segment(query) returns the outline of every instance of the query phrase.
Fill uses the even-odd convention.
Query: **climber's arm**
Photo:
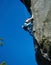
[[[27,19],[25,22],[28,23],[32,20],[33,20],[33,15],[32,17]]]

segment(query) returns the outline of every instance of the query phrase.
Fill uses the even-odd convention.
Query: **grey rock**
[[[36,61],[41,63],[40,61],[43,61],[41,58],[41,57],[44,58],[44,60],[46,60],[50,62],[48,63],[47,62],[45,63],[44,61],[44,65],[46,64],[46,65],[51,65],[51,51],[50,50],[51,50],[51,0],[31,0],[31,11],[32,11],[32,15],[34,16],[34,21],[33,21],[33,37],[35,37],[36,40],[37,40],[37,43],[35,43],[35,46],[38,47],[36,44],[38,44],[40,46],[40,49],[39,50],[37,49],[37,51],[40,51],[40,52],[36,52],[39,53],[38,56],[40,59],[37,61]],[[41,65],[41,64],[38,64],[38,65]],[[47,55],[47,57],[45,55]],[[40,54],[41,53],[41,55]],[[41,55],[43,55],[41,56]],[[40,55],[40,56],[39,55]],[[41,59],[41,60],[40,59]],[[46,63],[47,63],[47,64]],[[50,63],[50,64],[49,64]]]

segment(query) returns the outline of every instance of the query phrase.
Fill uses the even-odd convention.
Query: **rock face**
[[[44,64],[44,65],[46,64],[46,65],[51,65],[51,51],[50,51],[51,50],[51,0],[31,0],[31,11],[32,11],[32,15],[34,16],[34,21],[33,21],[33,37],[35,37],[36,40],[37,40],[37,42],[35,42],[35,50],[37,50],[37,54],[36,55],[37,56],[37,62],[38,62],[38,65],[43,65]],[[40,49],[38,50],[38,48]],[[37,44],[39,44],[37,45]],[[38,51],[40,51],[38,52]],[[42,64],[42,63],[44,63]],[[39,45],[39,46],[38,45]],[[39,59],[38,59],[39,58]]]
[[[48,39],[49,42],[51,42],[51,0],[31,0],[31,4],[32,10],[31,8],[32,12],[32,15],[34,15],[34,19],[35,19],[33,22],[33,29],[34,35],[38,42],[40,43],[42,40],[43,39]]]
[[[35,50],[36,54],[36,60],[38,64],[39,65],[46,65],[44,64],[49,65],[51,65],[51,0],[31,0],[31,4],[30,2],[31,6],[31,12],[34,18],[33,25],[33,30],[32,28],[33,33],[33,37]],[[27,7],[26,5],[28,4],[24,5]],[[26,1],[27,1],[28,0],[26,0]],[[29,8],[30,8],[30,7],[29,6]]]

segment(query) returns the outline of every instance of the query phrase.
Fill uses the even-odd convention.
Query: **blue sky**
[[[33,40],[31,36],[30,36],[28,32],[24,31],[21,26],[23,25],[25,20],[30,17],[30,16],[24,5],[18,0],[0,0],[0,38],[1,36],[4,40],[4,43],[2,47],[0,47],[0,64],[3,60],[4,61],[8,64],[6,65],[37,65],[35,60],[35,56],[34,53],[35,55],[34,49]]]

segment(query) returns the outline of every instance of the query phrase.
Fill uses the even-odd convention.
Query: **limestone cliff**
[[[51,45],[51,0],[31,0],[31,7],[32,15],[34,16],[33,27],[33,37],[35,37],[35,40],[36,38],[38,45],[39,43],[41,53],[44,58],[49,61],[51,61],[51,50],[50,52],[51,48],[50,49]]]

